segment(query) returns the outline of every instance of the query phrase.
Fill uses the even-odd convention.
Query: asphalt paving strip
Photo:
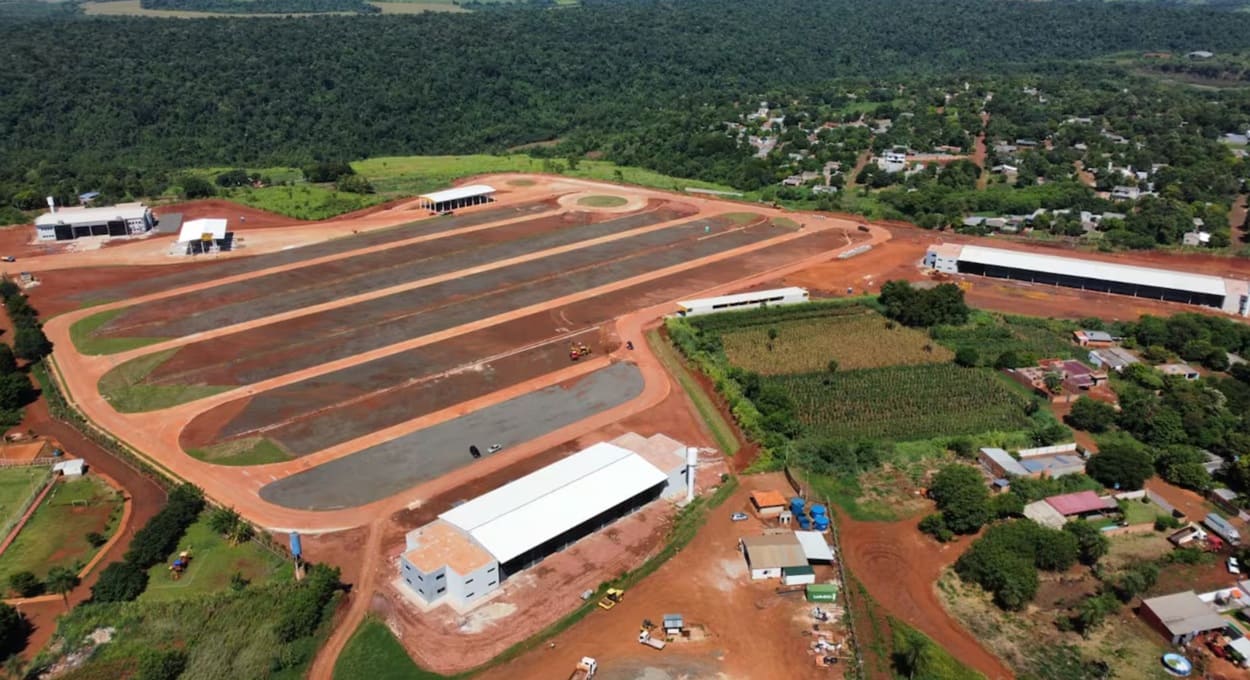
[[[95,302],[125,299],[149,294],[154,290],[173,289],[312,259],[339,254],[346,250],[367,248],[424,235],[498,221],[551,210],[553,206],[545,201],[490,209],[463,215],[439,216],[422,219],[414,213],[414,221],[395,226],[269,253],[212,263],[212,267],[203,267],[119,283],[115,285],[88,289],[70,296],[74,300]]]
[[[469,454],[469,445],[475,445],[484,452],[495,443],[505,448],[530,441],[636,398],[645,388],[641,371],[633,364],[621,362],[590,373],[568,386],[556,385],[517,397],[363,450],[263,486],[258,494],[265,501],[292,509],[324,511],[355,507],[381,500],[476,462]]]

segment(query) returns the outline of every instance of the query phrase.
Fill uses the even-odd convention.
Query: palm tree
[[[63,567],[55,567],[49,571],[45,580],[46,586],[49,591],[62,595],[66,608],[69,610],[68,595],[80,582],[78,575],[70,569]]]

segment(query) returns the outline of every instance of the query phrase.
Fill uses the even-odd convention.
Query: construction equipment
[[[597,660],[591,657],[583,657],[575,668],[573,672],[569,677],[569,680],[589,680],[595,677],[597,670]]]
[[[639,641],[640,643],[651,647],[657,650],[663,650],[667,644],[665,641],[654,638],[648,631],[645,630],[639,633]]]
[[[618,604],[623,600],[624,591],[616,588],[609,588],[602,599],[598,602],[598,606],[605,610],[609,610]]]
[[[575,342],[570,344],[569,354],[570,360],[575,361],[579,360],[582,357],[590,355],[593,351],[585,343]]]
[[[640,632],[648,632],[654,630],[657,626],[649,619],[644,619],[640,627]]]

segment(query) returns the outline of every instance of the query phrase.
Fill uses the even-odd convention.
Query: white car
[[[1241,574],[1241,571],[1238,559],[1235,557],[1229,557],[1226,562],[1226,567],[1228,572],[1232,574]]]

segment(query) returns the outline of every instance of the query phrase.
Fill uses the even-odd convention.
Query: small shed
[[[792,531],[783,533],[741,538],[740,543],[750,571],[752,580],[781,577],[783,568],[807,566],[807,560],[801,545]]]
[[[53,471],[67,477],[76,477],[81,476],[85,473],[86,465],[84,459],[71,459],[56,463],[53,467]]]
[[[753,491],[750,497],[753,506],[760,517],[778,517],[786,507],[787,503],[785,497],[780,493],[774,490]]]
[[[679,614],[664,614],[662,618],[662,626],[666,635],[673,636],[682,634],[685,628],[683,615]]]
[[[806,599],[810,602],[820,602],[833,603],[836,599],[838,588],[835,584],[810,584],[806,586]]]
[[[832,551],[821,532],[815,531],[794,531],[795,535],[803,549],[805,556],[809,562],[832,563],[834,556]]]
[[[782,575],[782,582],[784,586],[801,585],[815,584],[815,573],[813,567],[806,565],[794,567],[783,567],[781,571]]]
[[[1224,488],[1214,488],[1209,493],[1209,498],[1213,503],[1230,512],[1237,513],[1240,509],[1237,505],[1237,494],[1230,489]]]

